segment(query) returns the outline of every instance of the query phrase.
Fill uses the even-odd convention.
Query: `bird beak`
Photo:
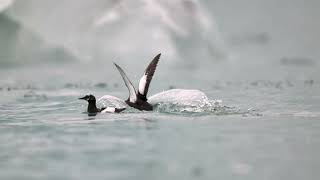
[[[85,98],[87,97],[80,97],[82,98],[77,98],[81,100],[87,100]]]

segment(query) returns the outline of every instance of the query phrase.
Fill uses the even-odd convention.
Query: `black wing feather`
[[[146,76],[146,81],[145,85],[144,90],[143,92],[138,91],[138,95],[137,95],[139,99],[146,101],[147,101],[147,95],[150,84],[156,69],[158,63],[161,55],[161,53],[156,56],[155,56],[146,69],[144,74],[143,76],[147,75]],[[141,78],[140,82],[142,80]]]

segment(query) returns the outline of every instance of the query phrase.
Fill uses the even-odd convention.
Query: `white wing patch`
[[[100,112],[103,113],[114,113],[115,112],[115,108],[113,107],[108,107],[102,111]]]
[[[139,85],[139,89],[138,89],[140,94],[143,95],[145,94],[145,88],[147,80],[147,76],[145,73],[144,75],[140,80]]]

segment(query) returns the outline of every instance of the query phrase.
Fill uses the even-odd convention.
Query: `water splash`
[[[109,95],[106,95],[102,96],[102,97],[98,99],[97,103],[102,105],[104,107],[111,107],[122,108],[126,108],[127,106],[125,102],[121,99],[117,97]]]
[[[180,114],[206,115],[210,114],[219,115],[231,115],[256,116],[261,115],[254,109],[243,110],[236,107],[231,107],[223,105],[222,100],[212,100],[208,98],[204,92],[198,90],[178,89],[173,89],[171,90],[165,91],[157,94],[149,98],[150,103],[154,104],[155,111],[163,113]]]
[[[155,112],[163,113],[178,114],[208,115],[206,114],[223,115],[234,115],[238,114],[246,116],[254,114],[256,110],[250,109],[246,110],[242,110],[238,108],[225,106],[222,104],[222,100],[211,100],[206,96],[204,92],[198,90],[178,89],[172,89],[158,93],[154,95],[149,98],[149,102],[153,105]],[[121,99],[110,95],[105,95],[98,100],[98,103],[105,107],[113,107],[122,108],[127,107],[126,113],[134,113],[141,112],[133,108],[128,107],[125,102]]]

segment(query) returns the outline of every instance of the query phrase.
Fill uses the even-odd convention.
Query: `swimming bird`
[[[125,73],[121,67],[115,63],[114,64],[120,73],[123,79],[125,84],[129,91],[129,97],[125,102],[130,106],[139,110],[153,111],[153,106],[147,102],[147,95],[149,87],[150,84],[155,71],[161,55],[161,53],[154,57],[154,58],[150,63],[146,69],[142,77],[139,82],[139,84],[138,91],[136,91],[130,80]]]
[[[97,108],[96,105],[96,100],[95,96],[94,96],[90,94],[78,99],[85,100],[89,103],[88,104],[87,111],[89,116],[94,116],[98,113],[119,113],[127,108],[121,108],[109,107]]]

